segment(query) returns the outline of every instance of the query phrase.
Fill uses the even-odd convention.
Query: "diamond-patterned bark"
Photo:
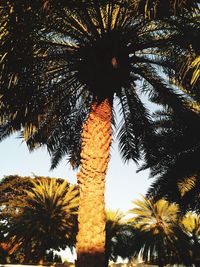
[[[91,112],[83,128],[82,138],[81,167],[78,176],[78,182],[80,186],[80,203],[78,217],[79,225],[79,229],[77,237],[77,252],[78,256],[77,263],[77,267],[100,267],[104,266],[105,231],[105,222],[106,224],[104,195],[105,187],[105,177],[109,160],[111,137],[111,105],[107,99],[100,104],[93,104]]]

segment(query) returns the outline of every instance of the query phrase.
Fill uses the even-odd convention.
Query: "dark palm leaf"
[[[144,15],[137,12],[138,3],[126,0],[120,1],[78,1],[34,1],[2,1],[0,6],[1,17],[0,26],[1,41],[0,52],[1,57],[0,70],[1,77],[0,88],[1,101],[0,108],[0,135],[1,139],[11,134],[15,131],[20,131],[30,148],[46,145],[52,156],[52,167],[56,166],[63,155],[67,154],[73,166],[77,167],[80,162],[80,153],[82,125],[90,112],[92,102],[109,98],[112,104],[114,96],[120,100],[122,121],[119,128],[120,150],[125,160],[132,158],[136,161],[144,156],[144,152],[151,154],[151,146],[154,134],[151,120],[148,112],[139,99],[138,84],[145,80],[150,95],[149,100],[169,107],[178,113],[182,109],[186,109],[187,91],[182,94],[163,81],[163,71],[171,70],[171,80],[178,82],[180,66],[178,67],[175,58],[186,58],[193,52],[188,45],[184,45],[180,38],[181,16],[176,19],[172,16],[164,20],[147,20]],[[189,23],[185,17],[184,21],[186,25],[196,25],[196,17]],[[181,7],[193,9],[194,5],[188,6],[188,4]],[[189,42],[193,42],[191,37],[185,33]]]
[[[171,112],[161,111],[163,112],[157,112],[156,116],[157,138],[155,145],[158,149],[153,161],[149,162],[148,161],[140,168],[143,169],[150,167],[151,172],[151,176],[155,178],[148,193],[149,195],[153,195],[157,198],[164,196],[171,201],[176,201],[180,205],[182,210],[191,209],[199,209],[199,176],[200,170],[199,166],[200,146],[199,140],[200,126],[199,114],[193,111],[183,110],[182,115],[175,115]]]

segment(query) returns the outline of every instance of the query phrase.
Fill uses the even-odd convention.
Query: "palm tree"
[[[191,212],[187,212],[181,219],[179,223],[184,233],[188,236],[190,243],[190,252],[192,260],[192,262],[195,266],[199,266],[200,260],[200,256],[199,258],[200,252],[200,215],[198,214],[196,214],[190,211]]]
[[[106,213],[106,235],[105,256],[105,267],[107,267],[109,262],[109,260],[116,261],[118,257],[119,256],[125,259],[130,257],[130,254],[131,242],[133,238],[134,234],[134,230],[132,226],[128,224],[124,217],[126,216],[123,213],[118,210],[117,211],[107,210]]]
[[[153,198],[149,199],[144,197],[142,200],[137,200],[132,203],[137,206],[130,211],[133,216],[130,220],[134,228],[138,229],[138,233],[136,235],[134,239],[133,256],[140,255],[145,262],[156,263],[160,266],[170,263],[175,263],[180,262],[177,246],[176,247],[177,242],[176,231],[178,219],[179,208],[177,204],[172,204],[167,201],[163,198],[155,202]]]
[[[34,263],[43,260],[48,249],[63,249],[68,245],[71,249],[75,245],[76,227],[76,215],[78,207],[78,197],[79,193],[76,186],[69,186],[68,181],[59,182],[55,179],[39,179],[41,180],[32,181],[33,185],[31,190],[27,191],[26,206],[21,214],[14,221],[10,228],[8,236],[12,243],[12,247],[18,244],[17,249],[22,248],[25,255],[24,262],[29,263]]]
[[[166,20],[148,20],[144,14],[139,12],[138,1],[124,0],[120,1],[114,0],[66,1],[26,1],[2,0],[0,6],[1,17],[0,26],[1,43],[0,48],[0,93],[1,97],[0,108],[0,140],[19,130],[30,148],[46,145],[52,157],[52,167],[56,166],[63,155],[69,155],[69,160],[73,167],[81,166],[77,177],[80,188],[80,203],[78,215],[79,228],[77,238],[77,266],[102,266],[104,262],[105,238],[105,226],[106,220],[104,200],[105,178],[109,160],[112,135],[111,125],[114,120],[114,100],[120,104],[120,113],[121,119],[118,137],[121,154],[125,160],[133,159],[137,161],[145,155],[150,158],[153,141],[153,127],[149,112],[143,104],[140,98],[140,92],[149,92],[149,98],[156,102],[169,107],[180,113],[182,109],[187,109],[184,99],[163,77],[162,70],[169,71],[176,81],[179,75],[177,60],[187,58],[193,51],[188,44],[183,43],[181,38],[186,36],[179,28],[183,17],[169,15]],[[188,13],[182,15],[186,22]]]

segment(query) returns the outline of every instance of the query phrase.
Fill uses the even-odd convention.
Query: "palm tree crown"
[[[134,215],[130,220],[134,228],[139,230],[134,239],[133,251],[133,255],[137,255],[140,254],[145,262],[158,262],[159,266],[164,266],[162,265],[171,262],[169,261],[173,262],[177,255],[176,246],[175,246],[177,239],[175,234],[175,230],[177,225],[178,219],[179,208],[177,204],[172,204],[167,201],[163,198],[155,202],[153,198],[149,199],[144,197],[142,200],[133,201],[136,207],[129,211]]]
[[[138,6],[131,1],[125,0],[123,1],[87,1],[80,1],[79,5],[74,5],[72,0],[67,4],[62,1],[49,1],[49,10],[42,10],[40,0],[34,4],[24,1],[20,3],[13,1],[7,2],[2,0],[1,9],[1,45],[0,49],[1,61],[0,65],[1,73],[1,124],[0,135],[1,139],[11,134],[14,130],[23,131],[23,135],[32,149],[36,145],[46,144],[53,157],[52,166],[55,167],[61,157],[66,153],[70,156],[72,164],[79,164],[82,125],[89,113],[93,102],[108,98],[112,106],[114,96],[119,101],[121,108],[122,122],[120,123],[119,138],[122,155],[127,159],[132,158],[136,160],[140,157],[139,149],[147,150],[147,140],[152,141],[151,133],[152,129],[148,111],[140,100],[140,89],[145,92],[148,87],[150,99],[176,109],[182,105],[182,98],[164,80],[159,70],[160,65],[166,70],[171,69],[177,70],[177,62],[169,59],[176,45],[180,46],[176,56],[186,57],[190,51],[189,43],[186,47],[181,40],[185,33],[180,31],[180,23],[175,24],[172,17],[163,22],[156,20],[152,23],[137,11]],[[141,89],[137,86],[137,81],[145,81]]]
[[[155,235],[162,231],[167,234],[171,233],[173,227],[177,221],[177,217],[179,209],[177,204],[171,204],[167,201],[163,199],[161,199],[155,202],[154,201],[153,199],[143,198],[143,200],[140,200],[134,201],[134,204],[138,206],[130,211],[130,212],[137,215],[135,216],[137,217],[133,217],[133,222],[136,227],[138,226],[142,231],[152,231]]]

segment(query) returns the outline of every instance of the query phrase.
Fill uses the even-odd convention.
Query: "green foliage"
[[[155,0],[140,0],[136,1],[138,4],[138,9],[141,13],[145,14],[146,17],[150,18],[154,17],[159,18],[165,18],[169,17],[173,15],[183,15],[194,12],[198,9],[198,5],[199,1],[197,0],[192,1],[188,0],[182,1],[174,0],[176,1],[168,0],[161,0],[163,1]]]
[[[46,252],[45,261],[47,263],[62,263],[62,260],[60,255],[54,253],[53,250],[50,250],[47,254]]]
[[[78,199],[79,193],[77,187],[69,184],[68,182],[61,179],[49,178],[47,177],[25,178],[17,176],[18,177],[5,177],[1,185],[3,189],[7,187],[9,193],[14,197],[17,204],[18,202],[18,197],[23,202],[19,213],[17,208],[13,217],[8,220],[6,215],[2,217],[7,221],[8,229],[7,230],[6,241],[9,245],[9,251],[13,250],[12,255],[13,261],[31,263],[35,263],[42,259],[45,259],[46,251],[50,249],[63,249],[67,246],[71,248],[75,247],[75,238],[77,230],[77,219]],[[2,204],[9,212],[10,206],[15,208],[15,201],[10,202],[6,202]],[[19,183],[13,184],[11,189],[9,186],[9,179],[12,183],[15,179]],[[19,184],[23,185],[18,188]],[[16,188],[16,196],[15,193],[15,186]],[[5,213],[4,208],[2,213]],[[29,189],[27,186],[28,183]]]
[[[22,212],[25,206],[27,194],[24,190],[30,190],[32,186],[30,177],[21,177],[17,175],[13,175],[11,176],[7,176],[1,179],[0,182],[0,208],[1,206],[0,218],[8,220],[13,218],[17,216],[18,214]]]
[[[8,254],[5,248],[6,236],[8,230],[6,225],[5,222],[0,221],[0,263],[6,263],[6,259],[8,255]]]
[[[180,213],[179,208],[177,204],[172,204],[167,201],[163,199],[156,201],[153,199],[144,198],[133,202],[137,206],[129,212],[135,216],[130,219],[133,226],[137,231],[133,240],[133,245],[132,252],[134,257],[140,254],[145,262],[156,263],[162,266],[168,264],[181,263],[185,263],[186,258],[188,264],[190,257],[189,250],[189,246],[186,239],[185,235],[181,231],[178,225],[179,213]]]
[[[180,220],[179,224],[184,233],[187,235],[189,241],[190,247],[190,254],[193,262],[197,267],[199,263],[200,241],[200,215],[191,212],[187,212]]]

